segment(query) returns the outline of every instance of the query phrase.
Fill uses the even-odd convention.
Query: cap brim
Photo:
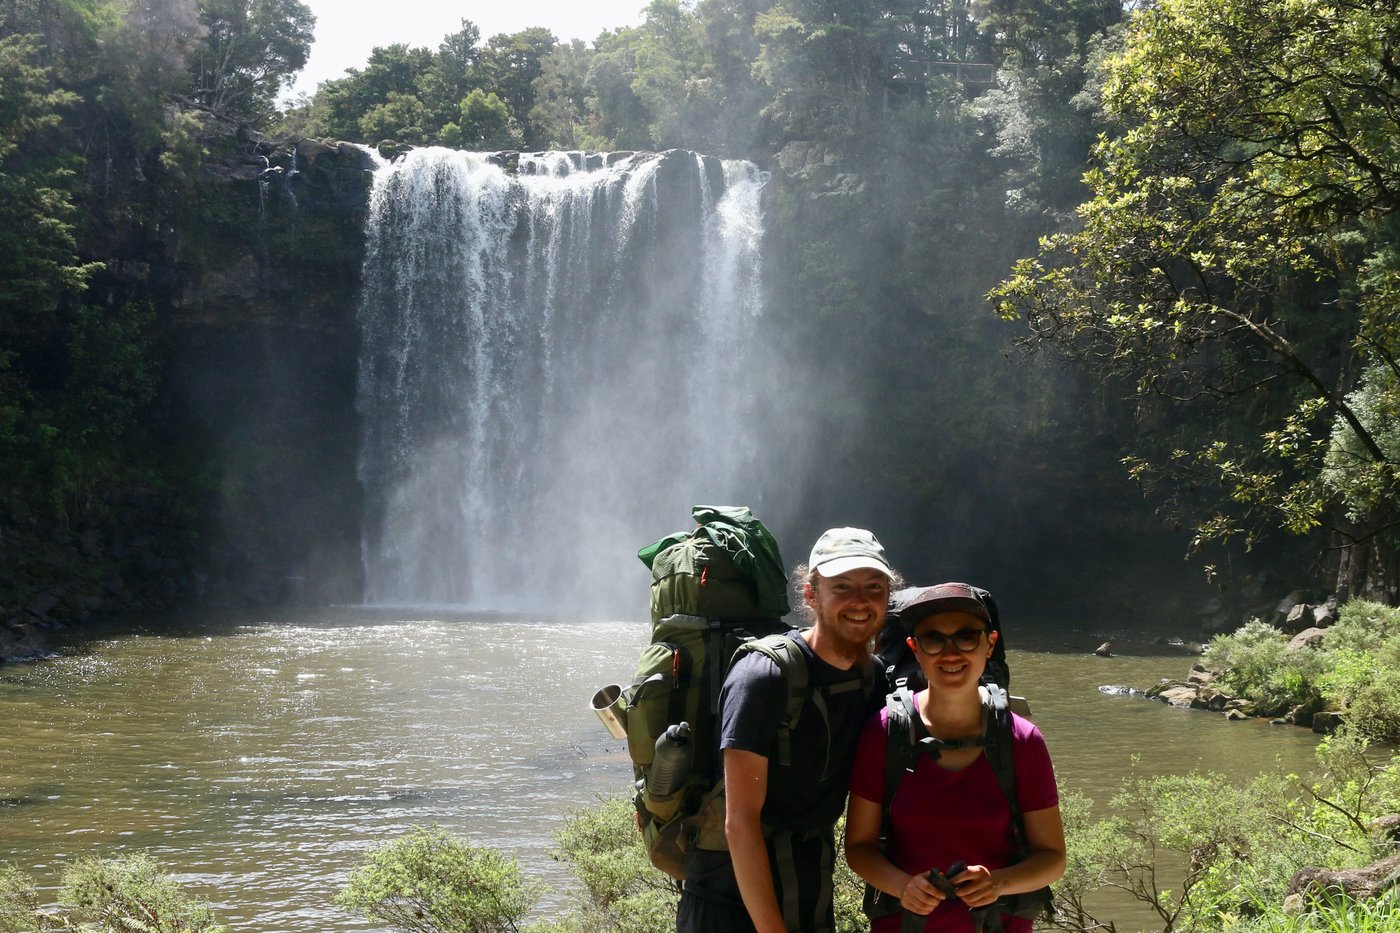
[[[908,633],[912,634],[919,623],[934,615],[959,612],[971,615],[990,625],[990,618],[984,605],[978,601],[962,597],[947,597],[914,604],[897,611],[899,619]]]
[[[821,564],[815,568],[815,572],[824,577],[834,577],[857,569],[872,569],[880,572],[888,578],[892,578],[892,572],[890,567],[874,558],[867,556],[852,556],[854,557],[837,558]]]

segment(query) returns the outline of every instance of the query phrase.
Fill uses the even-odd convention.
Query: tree
[[[373,49],[364,69],[349,69],[345,77],[323,83],[317,92],[312,130],[321,135],[347,139],[363,139],[360,123],[361,118],[373,108],[390,103],[391,95],[407,95],[416,99],[419,94],[419,80],[434,64],[434,55],[429,49],[398,44]],[[418,142],[423,140],[415,138],[401,141]]]
[[[239,121],[263,124],[274,114],[277,94],[307,62],[316,18],[301,0],[200,0],[200,19],[207,31],[193,63],[196,99],[217,114]]]
[[[881,53],[887,44],[880,31],[894,27],[883,15],[881,5],[856,0],[778,0],[770,10],[757,16],[755,27],[764,44],[758,68],[775,95],[769,114],[782,125],[791,138],[829,137],[833,130],[852,136],[861,132],[869,115],[878,112],[883,73]]]
[[[81,293],[90,268],[77,262],[71,221],[74,208],[67,187],[73,174],[73,162],[51,152],[44,140],[57,132],[62,122],[62,109],[72,107],[79,100],[74,93],[53,87],[51,69],[38,63],[42,48],[36,36],[25,35],[0,38],[0,164],[0,333],[9,347],[16,331],[28,331],[37,316],[51,312],[64,297]]]
[[[1305,535],[1329,527],[1342,557],[1333,567],[1339,587],[1392,600],[1397,596],[1400,465],[1376,433],[1376,421],[1350,390],[1364,371],[1396,372],[1400,349],[1400,254],[1395,215],[1400,203],[1400,14],[1385,0],[1166,0],[1130,19],[1123,53],[1108,60],[1103,103],[1120,131],[1097,146],[1095,167],[1086,177],[1093,196],[1077,209],[1080,228],[1052,236],[994,292],[1003,314],[1027,319],[1033,344],[1051,345],[1106,381],[1123,380],[1145,395],[1140,414],[1150,425],[1168,403],[1180,432],[1163,449],[1139,452],[1127,462],[1140,479],[1166,479],[1179,491],[1174,505],[1198,528],[1198,542],[1241,536],[1249,543],[1270,526]],[[1349,502],[1337,469],[1366,474],[1371,494]],[[1334,431],[1341,431],[1347,456],[1332,455]],[[1373,391],[1393,394],[1394,380],[1374,379]],[[1192,488],[1213,491],[1208,503],[1191,500]]]
[[[498,98],[505,104],[511,117],[521,125],[524,132],[524,145],[536,146],[542,142],[540,131],[531,124],[530,116],[535,105],[535,82],[543,72],[543,63],[556,46],[555,37],[547,28],[535,27],[520,32],[493,36],[484,49],[480,87]]]
[[[471,91],[460,104],[461,128],[460,145],[473,149],[485,150],[498,149],[519,149],[523,143],[519,127],[515,124],[505,103],[493,93],[484,92],[478,88]]]
[[[430,130],[458,121],[461,102],[472,89],[480,86],[483,73],[482,51],[479,46],[480,39],[479,28],[464,18],[458,31],[445,36],[431,60],[412,82],[424,113],[420,124]],[[402,134],[389,133],[397,138],[406,139]],[[367,137],[373,139],[386,138],[382,135]],[[455,144],[444,140],[449,145]]]
[[[712,115],[705,99],[708,82],[704,79],[705,53],[701,46],[700,26],[695,14],[675,0],[654,0],[649,5],[634,48],[636,72],[631,88],[651,114],[650,136],[662,147],[705,148],[700,141],[708,136]]]
[[[754,66],[762,50],[755,28],[756,16],[771,5],[770,0],[701,0],[696,9],[703,33],[703,42],[708,58],[706,73],[710,87],[708,95],[714,102],[713,150],[718,154],[746,158],[765,149],[767,122],[762,115],[772,100],[772,90],[755,75]]]
[[[595,138],[606,143],[607,148],[645,149],[654,147],[650,131],[651,113],[634,89],[637,76],[636,47],[641,40],[640,27],[613,30],[598,38],[588,74],[591,106],[596,116],[592,121]]]
[[[590,113],[587,78],[593,53],[582,40],[574,39],[570,43],[557,45],[541,62],[541,72],[534,82],[534,105],[528,117],[543,145],[550,148],[577,149],[587,146],[598,148],[597,143],[587,141],[585,122]]]
[[[778,0],[769,11],[757,15],[755,28],[765,42],[757,68],[775,92],[769,115],[783,124],[787,133],[798,138],[834,137],[837,133],[853,138],[869,131],[873,122],[890,109],[943,97],[943,85],[963,80],[965,64],[989,70],[990,54],[966,3],[950,0],[885,0],[875,3],[846,0]]]
[[[1025,232],[1036,237],[1048,231],[1036,217],[1064,217],[1086,194],[1081,181],[1097,134],[1103,129],[1092,61],[1101,61],[1106,52],[1120,47],[1121,30],[1110,30],[1121,20],[1122,8],[1118,0],[1050,0],[1044,3],[994,4],[977,26],[991,41],[992,55],[998,64],[995,85],[978,96],[974,106],[997,124],[998,144],[991,154],[1007,159],[1008,198],[1016,212],[1026,219]]]

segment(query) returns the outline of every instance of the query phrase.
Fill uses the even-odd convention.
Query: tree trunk
[[[1339,603],[1354,598],[1366,599],[1392,606],[1400,604],[1400,552],[1391,546],[1391,537],[1384,532],[1372,533],[1345,522],[1335,534],[1336,564],[1334,587]]]

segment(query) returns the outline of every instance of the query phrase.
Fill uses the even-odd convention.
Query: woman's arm
[[[911,875],[889,861],[879,847],[879,834],[882,822],[882,805],[853,793],[849,797],[845,833],[845,857],[852,870],[878,890],[899,897],[902,907],[922,915],[930,913],[946,897],[923,875]]]
[[[1035,891],[1059,879],[1065,871],[1066,851],[1063,828],[1058,805],[1025,813],[1024,820],[1029,853],[1026,859],[1005,868],[989,869],[984,866],[970,866],[968,870],[952,879],[962,900],[971,907],[986,905],[1005,895]]]

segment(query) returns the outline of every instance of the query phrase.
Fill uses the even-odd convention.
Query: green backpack
[[[639,557],[652,570],[651,597],[652,639],[641,655],[631,686],[624,692],[628,750],[634,766],[638,821],[651,862],[674,877],[683,879],[685,852],[691,848],[726,850],[723,828],[724,810],[715,732],[720,688],[733,660],[741,651],[758,650],[775,660],[790,684],[789,720],[780,736],[793,726],[809,691],[805,658],[781,619],[789,610],[786,576],[775,539],[746,507],[694,507],[695,530],[673,534],[639,551]]]

